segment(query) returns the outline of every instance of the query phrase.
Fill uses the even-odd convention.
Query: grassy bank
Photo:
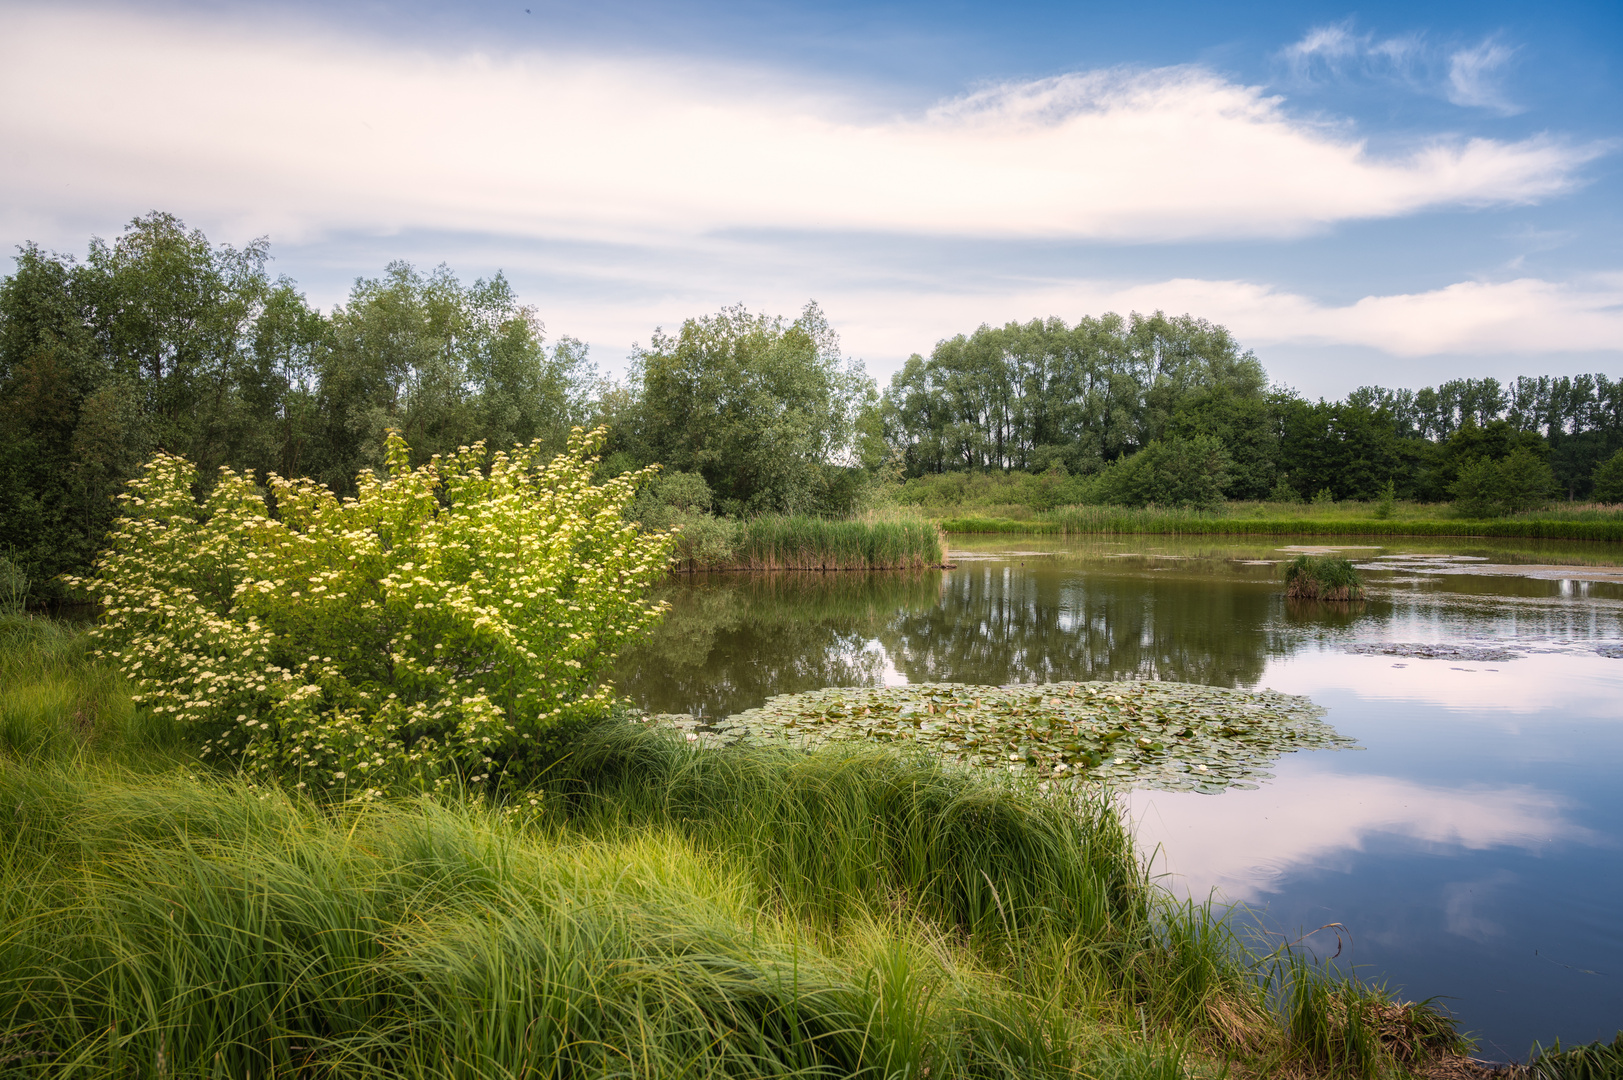
[[[0,1074],[22,1076],[701,1077],[1087,1077],[1097,1080],[1221,1075],[1403,1076],[1457,1043],[1432,1010],[1399,1004],[1290,954],[1252,955],[1208,907],[1179,902],[1147,878],[1116,806],[1103,796],[1068,802],[875,748],[697,750],[671,733],[617,721],[585,734],[539,788],[498,804],[471,798],[336,808],[199,769],[168,730],[143,725],[116,683],[74,649],[74,634],[36,624],[0,641],[5,655],[63,658],[24,682],[59,700],[6,727],[0,769]],[[94,723],[74,720],[100,701]]]
[[[938,566],[945,560],[941,532],[934,524],[921,518],[839,521],[811,517],[769,515],[726,524],[726,536],[707,538],[708,543],[679,545],[675,569],[687,571],[743,570],[756,571],[808,570],[819,571],[851,571],[913,569]]]
[[[1373,536],[1487,537],[1611,541],[1623,541],[1623,517],[1601,518],[1534,516],[1475,521],[1441,516],[1359,517],[1344,513],[1313,515],[1288,507],[1276,516],[1262,516],[1243,504],[1237,509],[1216,511],[1146,509],[1100,506],[1065,507],[1026,519],[967,517],[943,518],[937,522],[948,535],[1004,533],[1043,534]]]

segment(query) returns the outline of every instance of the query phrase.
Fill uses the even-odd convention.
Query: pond
[[[675,581],[665,590],[673,609],[651,639],[623,657],[615,681],[642,708],[720,718],[756,708],[773,696],[831,686],[1046,683],[1086,680],[1164,680],[1307,696],[1326,711],[1323,719],[1358,748],[1285,752],[1258,787],[1211,794],[1138,788],[1123,796],[1155,868],[1175,890],[1245,905],[1241,918],[1293,937],[1326,925],[1308,943],[1411,999],[1440,996],[1491,1059],[1524,1058],[1532,1041],[1590,1042],[1623,1028],[1623,551],[1616,545],[1473,541],[1347,540],[1340,552],[1362,566],[1370,597],[1352,606],[1287,601],[1277,565],[1300,549],[1290,539],[1015,538],[954,538],[951,570],[912,574],[715,575]]]

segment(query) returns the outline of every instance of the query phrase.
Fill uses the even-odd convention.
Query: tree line
[[[1364,387],[1337,402],[1313,401],[1269,383],[1264,367],[1223,328],[1197,318],[1134,314],[984,326],[910,358],[882,392],[857,361],[844,357],[826,315],[813,303],[792,319],[729,308],[654,333],[619,382],[601,378],[582,344],[566,337],[547,343],[542,323],[501,275],[467,284],[443,266],[425,273],[401,261],[355,282],[345,302],[319,312],[287,277],[272,277],[268,241],[218,246],[168,213],[136,218],[111,242],[93,239],[83,260],[24,244],[0,289],[0,554],[37,582],[86,568],[117,514],[116,494],[157,451],[185,455],[209,479],[223,466],[257,478],[307,476],[352,494],[357,473],[382,466],[386,432],[399,430],[420,460],[484,439],[491,447],[533,442],[561,450],[573,425],[609,425],[605,474],[661,462],[671,504],[735,517],[777,512],[845,515],[885,481],[955,472],[1029,473],[1088,482],[1087,497],[1111,502],[1204,504],[1224,498],[1374,498],[1393,484],[1398,497],[1436,501],[1502,482],[1517,469],[1547,469],[1531,482],[1579,499],[1591,495],[1596,467],[1623,448],[1623,383],[1604,377],[1457,380],[1417,391]]]
[[[1100,475],[1100,491],[1112,501],[1148,501],[1205,502],[1215,496],[1233,499],[1377,499],[1391,483],[1395,497],[1423,501],[1448,500],[1473,462],[1501,463],[1520,453],[1549,468],[1548,494],[1581,499],[1592,495],[1596,468],[1623,448],[1623,382],[1603,375],[1521,377],[1506,385],[1492,378],[1455,380],[1416,391],[1364,386],[1338,401],[1313,400],[1269,382],[1260,363],[1222,328],[1200,319],[1158,314],[1085,318],[1071,326],[1059,318],[987,327],[940,342],[927,358],[914,354],[893,378],[882,399],[884,437],[908,477],[973,470],[1061,471],[1074,476]],[[1158,483],[1146,455],[1182,481]]]

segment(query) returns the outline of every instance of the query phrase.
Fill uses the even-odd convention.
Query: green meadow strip
[[[1623,521],[1563,520],[1425,520],[1413,521],[1370,519],[1244,519],[1175,511],[1141,511],[1107,508],[1068,508],[1028,521],[970,517],[943,519],[937,523],[949,535],[990,534],[1073,534],[1351,536],[1454,537],[1623,541]]]

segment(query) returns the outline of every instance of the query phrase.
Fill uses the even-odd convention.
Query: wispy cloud
[[[1523,110],[1508,97],[1502,79],[1517,50],[1493,36],[1469,46],[1449,46],[1434,42],[1419,34],[1381,37],[1371,32],[1358,32],[1351,20],[1311,28],[1302,38],[1278,52],[1291,82],[1298,85],[1357,79],[1398,85],[1409,91],[1440,96],[1456,105],[1512,115]]]
[[[28,106],[0,111],[0,184],[9,232],[54,214],[126,216],[154,205],[284,239],[344,230],[432,229],[615,242],[696,236],[731,229],[837,230],[973,236],[1103,238],[1134,241],[1296,235],[1342,221],[1399,216],[1430,208],[1530,203],[1570,189],[1599,148],[1549,136],[1516,141],[1439,138],[1398,156],[1374,155],[1360,141],[1293,118],[1281,100],[1198,67],[1097,71],[985,88],[918,114],[875,119],[872,106],[837,85],[817,94],[776,82],[771,74],[573,55],[436,55],[365,41],[54,7],[12,9],[0,51],[0,95]]]
[[[1474,47],[1457,50],[1449,57],[1448,99],[1456,105],[1485,108],[1507,116],[1523,111],[1506,97],[1498,79],[1500,71],[1514,55],[1514,50],[1493,40],[1487,40]]]

